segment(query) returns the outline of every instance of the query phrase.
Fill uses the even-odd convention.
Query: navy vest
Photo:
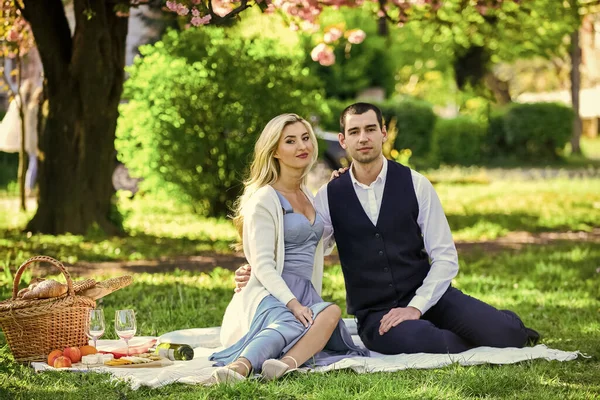
[[[417,222],[419,210],[410,169],[388,159],[388,170],[377,224],[373,225],[356,196],[349,172],[328,183],[328,204],[346,286],[347,311],[361,319],[370,311],[389,309],[395,307],[406,307],[414,295],[417,288],[421,286],[430,269],[429,259],[424,249],[423,237]]]

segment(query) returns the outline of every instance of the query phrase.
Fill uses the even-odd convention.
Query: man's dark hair
[[[349,106],[341,113],[340,118],[340,125],[341,133],[345,135],[345,120],[347,115],[357,115],[363,114],[371,110],[375,112],[380,129],[384,128],[383,127],[383,119],[381,111],[378,107],[372,104],[359,102],[360,103],[355,103]]]

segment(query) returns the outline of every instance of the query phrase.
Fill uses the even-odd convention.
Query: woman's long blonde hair
[[[283,130],[289,125],[299,122],[304,125],[308,133],[314,149],[311,158],[311,162],[306,168],[302,176],[302,183],[305,184],[308,173],[316,161],[318,156],[318,148],[317,139],[310,124],[297,114],[287,113],[278,116],[269,121],[260,135],[255,145],[253,159],[251,164],[249,177],[244,183],[244,191],[236,203],[235,208],[235,214],[233,220],[235,226],[239,233],[241,239],[243,236],[243,222],[242,211],[245,205],[254,193],[263,186],[273,184],[279,179],[280,171],[279,160],[274,157]]]

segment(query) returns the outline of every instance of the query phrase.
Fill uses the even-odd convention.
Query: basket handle
[[[35,262],[47,262],[59,269],[66,279],[67,284],[68,288],[68,296],[75,296],[72,279],[70,275],[62,263],[53,258],[46,256],[36,256],[27,260],[20,266],[15,275],[14,279],[12,300],[17,300],[18,288],[22,275],[27,267],[31,264]]]

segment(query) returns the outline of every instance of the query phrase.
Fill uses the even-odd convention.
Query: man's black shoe
[[[528,334],[527,345],[534,346],[538,343],[541,337],[539,333],[536,331],[530,328],[525,328]]]

